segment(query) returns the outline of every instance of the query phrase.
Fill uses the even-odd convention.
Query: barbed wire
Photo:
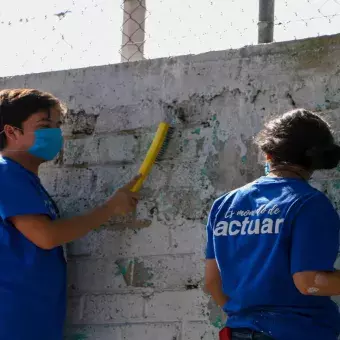
[[[58,2],[40,15],[34,10],[19,13],[13,10],[10,14],[5,10],[0,13],[0,26],[3,46],[6,46],[6,53],[2,55],[2,62],[0,66],[0,76],[83,67],[163,57],[170,57],[185,54],[194,54],[240,47],[257,43],[258,1],[238,0],[212,0],[199,2],[195,0],[86,0],[79,1],[73,0],[61,9]],[[340,33],[340,0],[276,0],[274,41],[282,41],[331,34]],[[39,0],[31,0],[39,5]]]
[[[275,20],[275,41],[280,41],[289,40],[287,35],[291,35],[290,40],[303,38],[340,33],[340,0],[302,0],[298,1],[294,0],[284,0],[278,3],[277,1]]]

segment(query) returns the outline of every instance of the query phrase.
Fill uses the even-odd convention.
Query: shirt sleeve
[[[338,214],[331,203],[326,196],[320,193],[308,199],[299,210],[293,224],[291,250],[291,271],[292,275],[298,272],[311,271],[333,271],[335,261],[337,257],[339,246],[339,236],[340,222]]]
[[[207,238],[206,249],[206,259],[215,259],[215,253],[213,239],[213,226],[215,218],[215,207],[216,203],[213,204],[215,205],[213,205],[209,215],[207,224],[206,229]]]
[[[40,194],[38,189],[27,179],[9,177],[5,180],[1,180],[0,187],[0,218],[4,221],[11,217],[23,215],[31,215],[38,214],[49,215],[48,205],[43,195]]]

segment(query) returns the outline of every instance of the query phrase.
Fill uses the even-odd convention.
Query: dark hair
[[[271,156],[273,165],[279,165],[284,164],[297,165],[307,170],[312,170],[331,169],[336,167],[340,159],[340,146],[335,144],[331,129],[327,122],[315,113],[304,109],[297,109],[288,112],[266,124],[264,129],[260,132],[256,139],[256,143],[263,152]]]
[[[0,131],[3,131],[5,125],[10,125],[18,128],[22,128],[22,123],[26,121],[31,115],[40,111],[44,111],[48,112],[53,108],[57,108],[63,115],[66,111],[66,107],[62,102],[51,94],[34,89],[7,89],[0,91]],[[0,133],[0,151],[6,146],[6,137],[4,133]]]

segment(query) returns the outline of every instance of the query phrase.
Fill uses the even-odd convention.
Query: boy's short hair
[[[48,113],[53,108],[57,108],[63,116],[67,110],[65,105],[60,100],[49,93],[40,91],[35,89],[5,89],[0,91],[0,132],[2,132],[7,124],[18,128],[22,128],[22,124],[32,115],[40,111],[45,111]],[[6,137],[4,133],[0,133],[0,150],[4,149],[6,145]]]

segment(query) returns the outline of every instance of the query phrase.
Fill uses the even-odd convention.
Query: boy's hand
[[[108,200],[106,204],[112,213],[112,216],[117,215],[125,215],[135,211],[138,201],[139,197],[138,193],[131,192],[131,190],[140,178],[141,174],[135,177],[128,183],[121,188],[117,190],[117,192]]]

